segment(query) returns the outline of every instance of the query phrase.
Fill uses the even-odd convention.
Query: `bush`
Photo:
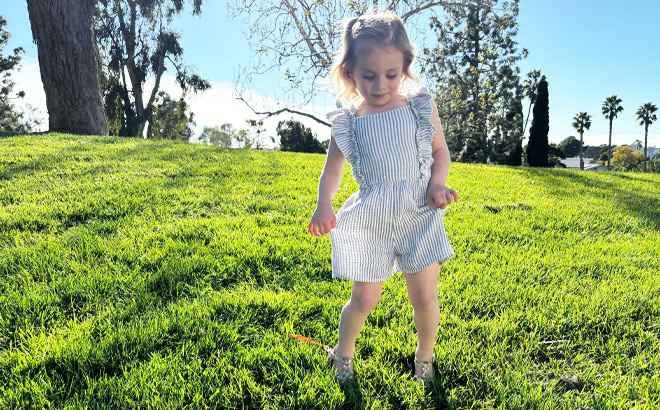
[[[643,154],[638,151],[631,150],[630,146],[626,145],[614,148],[612,152],[611,166],[618,170],[622,170],[629,171],[633,170],[639,165],[643,163]]]
[[[302,123],[292,120],[285,121],[279,121],[277,128],[277,133],[280,138],[280,147],[281,151],[288,151],[308,153],[326,153],[326,151],[322,144],[312,132],[310,128],[305,127]]]

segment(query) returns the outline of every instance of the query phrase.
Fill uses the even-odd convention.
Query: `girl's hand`
[[[441,184],[431,184],[427,189],[427,195],[426,199],[428,204],[435,209],[445,209],[452,201],[457,202],[458,198],[457,192]]]
[[[336,216],[333,208],[331,204],[318,204],[309,225],[309,230],[310,234],[318,236],[323,236],[331,232],[329,231],[336,226]]]

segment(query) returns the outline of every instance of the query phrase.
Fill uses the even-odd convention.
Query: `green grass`
[[[439,289],[442,315],[436,347],[438,379],[426,390],[411,379],[416,338],[402,274],[388,281],[379,307],[370,315],[357,344],[357,382],[340,387],[327,369],[322,348],[290,339],[290,333],[302,334],[329,345],[336,343],[339,311],[350,295],[350,282],[331,279],[330,239],[308,235],[307,226],[315,205],[318,180],[325,159],[322,155],[223,149],[163,141],[49,134],[36,136],[15,136],[0,138],[0,408],[267,408],[610,409],[660,409],[660,175],[517,168],[452,163],[448,184],[459,192],[459,203],[451,205],[444,222],[457,256],[441,268]],[[356,188],[348,164],[335,204],[336,210]]]

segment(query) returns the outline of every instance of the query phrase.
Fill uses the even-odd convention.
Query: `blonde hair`
[[[402,52],[404,58],[402,87],[412,83],[414,88],[419,87],[419,79],[413,71],[411,66],[414,60],[415,49],[408,37],[402,19],[394,13],[384,13],[363,16],[350,19],[346,21],[342,34],[343,44],[342,50],[338,51],[335,56],[333,66],[330,72],[330,82],[333,92],[337,99],[353,104],[361,102],[362,98],[359,94],[356,82],[348,75],[354,68],[358,55],[366,55],[376,46],[386,47],[392,45]]]

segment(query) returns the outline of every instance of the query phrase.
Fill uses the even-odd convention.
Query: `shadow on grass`
[[[89,153],[93,151],[88,144],[83,145],[69,142],[73,139],[91,137],[86,135],[72,136],[65,134],[52,134],[49,140],[39,141],[46,145],[65,141],[64,147],[52,149],[48,152],[39,152],[29,162],[7,166],[0,172],[0,180],[20,179],[61,167],[66,166],[68,172],[77,169],[76,163],[85,163],[76,156]],[[129,148],[112,153],[104,152],[105,161],[125,161],[132,158],[138,158],[142,161],[147,153],[157,155],[164,144],[143,144],[134,148]],[[91,136],[94,140],[93,144],[97,146],[129,143],[136,141],[143,142],[144,140],[132,137],[115,137]],[[93,169],[86,170],[85,174],[92,177],[108,174],[108,169],[101,164],[97,164]],[[40,134],[0,133],[0,139],[16,136],[20,137]]]
[[[6,132],[2,131],[1,133],[0,131],[0,138],[7,138],[16,136],[29,135],[30,135],[29,133],[13,132]]]
[[[624,173],[610,171],[606,173],[610,180],[598,179],[587,174],[576,172],[559,172],[555,169],[534,169],[524,168],[520,171],[529,176],[534,176],[543,178],[552,185],[556,192],[566,197],[574,196],[575,192],[571,185],[579,184],[586,191],[590,191],[589,195],[599,198],[609,198],[617,202],[616,206],[624,209],[632,215],[643,220],[653,229],[660,229],[660,208],[648,204],[652,199],[639,193],[634,184],[628,183],[624,189],[619,183],[626,183],[625,181],[638,182],[656,182],[653,178],[637,175],[633,177]]]
[[[441,380],[437,378],[435,378],[424,388],[425,392],[425,397],[423,403],[423,408],[428,409],[444,409],[449,408],[449,404],[446,398],[446,391]]]
[[[343,393],[345,398],[344,402],[338,409],[366,409],[366,404],[362,390],[359,383],[359,380],[356,376],[356,378],[345,383],[340,383],[340,387]]]

